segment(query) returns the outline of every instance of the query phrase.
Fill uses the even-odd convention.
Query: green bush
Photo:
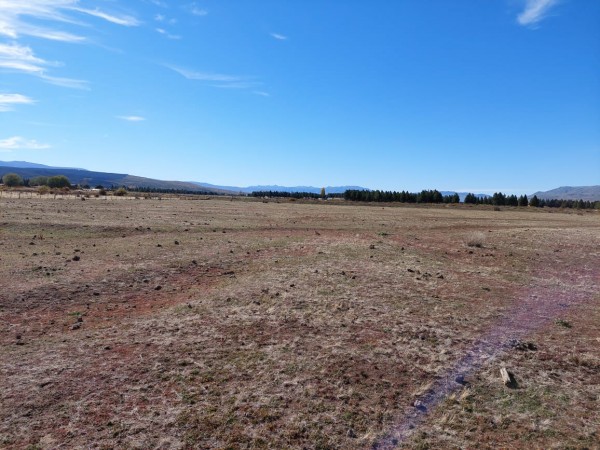
[[[48,184],[48,177],[46,176],[38,176],[33,178],[29,181],[30,186],[47,186]]]
[[[6,173],[2,178],[2,180],[3,184],[9,187],[14,187],[23,185],[23,181],[22,177],[17,174],[13,173]]]
[[[56,175],[58,176],[53,176],[48,178],[48,183],[47,183],[50,188],[70,188],[71,184],[69,180],[66,176],[62,175]]]

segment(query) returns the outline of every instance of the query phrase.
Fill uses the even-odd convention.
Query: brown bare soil
[[[595,212],[447,207],[427,208],[345,204],[341,202],[268,202],[221,199],[146,199],[6,198],[0,198],[0,448],[11,449],[96,448],[176,449],[183,448],[213,449],[486,448],[600,448],[600,216]],[[499,374],[503,366],[512,374],[512,383],[505,387]]]

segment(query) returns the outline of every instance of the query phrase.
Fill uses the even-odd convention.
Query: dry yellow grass
[[[600,222],[597,212],[584,213],[444,207],[434,208],[344,205],[321,202],[260,202],[223,199],[193,200],[0,199],[0,341],[0,448],[363,448],[399,446],[409,448],[598,448],[600,348],[598,277]],[[501,365],[512,371],[518,386],[506,388],[498,377]],[[480,233],[482,246],[468,246],[469,238]]]

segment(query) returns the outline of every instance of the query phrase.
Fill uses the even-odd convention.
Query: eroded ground
[[[459,207],[419,208],[318,203],[164,199],[1,199],[0,209],[0,447],[9,449],[36,448],[388,448],[600,448],[600,217],[597,212],[496,210]],[[499,367],[508,367],[517,384],[509,389],[500,380]]]

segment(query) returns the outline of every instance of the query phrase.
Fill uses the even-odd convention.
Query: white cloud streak
[[[287,40],[288,38],[287,36],[277,33],[270,33],[271,37],[272,37],[277,40]]]
[[[139,26],[140,22],[135,18],[130,16],[124,15],[119,16],[107,13],[102,11],[97,8],[92,10],[83,8],[72,8],[72,10],[99,18],[103,19],[114,24],[131,27],[134,26]]]
[[[210,72],[204,72],[191,70],[175,66],[166,65],[166,67],[176,72],[189,80],[192,80],[204,82],[211,86],[216,88],[233,89],[247,89],[256,88],[262,84],[262,83],[251,78]]]
[[[59,86],[78,89],[88,89],[87,81],[48,75],[49,67],[61,65],[57,63],[52,63],[36,56],[31,47],[19,44],[19,39],[25,35],[48,40],[70,43],[81,43],[89,40],[85,36],[64,30],[65,25],[76,26],[89,31],[90,27],[83,19],[93,17],[116,25],[129,27],[141,25],[139,21],[134,17],[127,15],[104,11],[98,8],[92,9],[80,7],[80,0],[0,0],[0,37],[9,38],[11,42],[0,42],[0,70],[23,73],[37,76],[44,81]],[[61,24],[60,30],[56,24]]]
[[[32,104],[36,102],[29,97],[21,94],[0,94],[0,112],[5,112],[14,110],[15,105]]]
[[[30,47],[20,45],[15,43],[11,44],[4,44],[0,43],[0,68],[8,69],[14,71],[18,71],[40,75],[44,72],[43,66],[47,64],[47,62],[40,58],[36,57]]]
[[[31,139],[27,139],[23,137],[19,136],[15,136],[4,139],[0,139],[0,152],[10,152],[14,150],[26,149],[29,150],[38,150],[50,148],[51,146],[47,144],[40,143],[35,140]]]
[[[130,116],[115,116],[119,119],[130,122],[139,122],[144,121],[147,119],[144,117],[132,115],[128,115]]]
[[[524,26],[535,25],[546,17],[550,9],[558,3],[558,0],[525,0],[525,8],[522,13],[518,15],[517,20],[519,24]]]
[[[64,87],[79,89],[87,89],[88,85],[87,81],[61,77],[57,77],[48,75],[46,67],[56,65],[56,63],[51,63],[35,56],[33,51],[30,47],[20,45],[16,43],[8,44],[4,44],[0,43],[0,69],[7,71],[24,73],[36,76],[48,83]]]
[[[81,80],[61,77],[56,77],[42,74],[41,79],[50,84],[63,87],[74,89],[85,90],[89,90],[89,82],[85,80]]]

